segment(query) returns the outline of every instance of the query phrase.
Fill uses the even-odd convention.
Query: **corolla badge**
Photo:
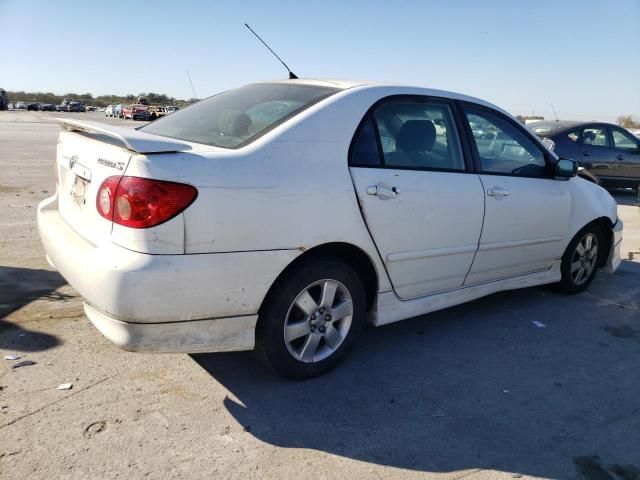
[[[100,164],[113,168],[115,168],[119,170],[123,170],[124,166],[124,162],[116,162],[109,160],[101,158],[98,158],[97,162]]]

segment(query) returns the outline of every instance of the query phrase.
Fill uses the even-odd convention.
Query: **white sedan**
[[[48,260],[84,298],[86,315],[105,336],[125,350],[155,352],[205,352],[254,349],[261,359],[283,375],[299,378],[320,374],[335,366],[350,349],[367,319],[376,327],[458,304],[499,291],[553,283],[568,294],[585,290],[600,267],[612,273],[618,267],[622,228],[613,198],[601,187],[576,176],[577,163],[559,158],[507,113],[483,100],[445,91],[361,82],[306,80],[288,80],[253,84],[217,95],[136,130],[64,118],[57,150],[57,193],[39,205],[38,224]]]

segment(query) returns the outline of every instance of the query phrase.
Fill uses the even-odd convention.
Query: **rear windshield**
[[[218,94],[172,114],[141,128],[144,132],[172,138],[226,148],[238,148],[244,146],[315,103],[339,91],[334,88],[293,84],[266,84],[253,84]]]

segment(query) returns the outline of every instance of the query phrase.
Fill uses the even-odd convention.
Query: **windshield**
[[[252,84],[211,97],[154,122],[140,129],[145,132],[172,138],[226,148],[238,148],[247,144],[317,102],[339,91],[333,88],[294,84],[266,84]]]

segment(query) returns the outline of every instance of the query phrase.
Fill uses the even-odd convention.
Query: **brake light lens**
[[[132,228],[147,228],[156,226],[169,220],[185,210],[197,197],[197,189],[191,185],[136,177],[121,176],[113,176],[104,180],[99,189],[96,201],[97,210],[105,218],[118,224]]]

